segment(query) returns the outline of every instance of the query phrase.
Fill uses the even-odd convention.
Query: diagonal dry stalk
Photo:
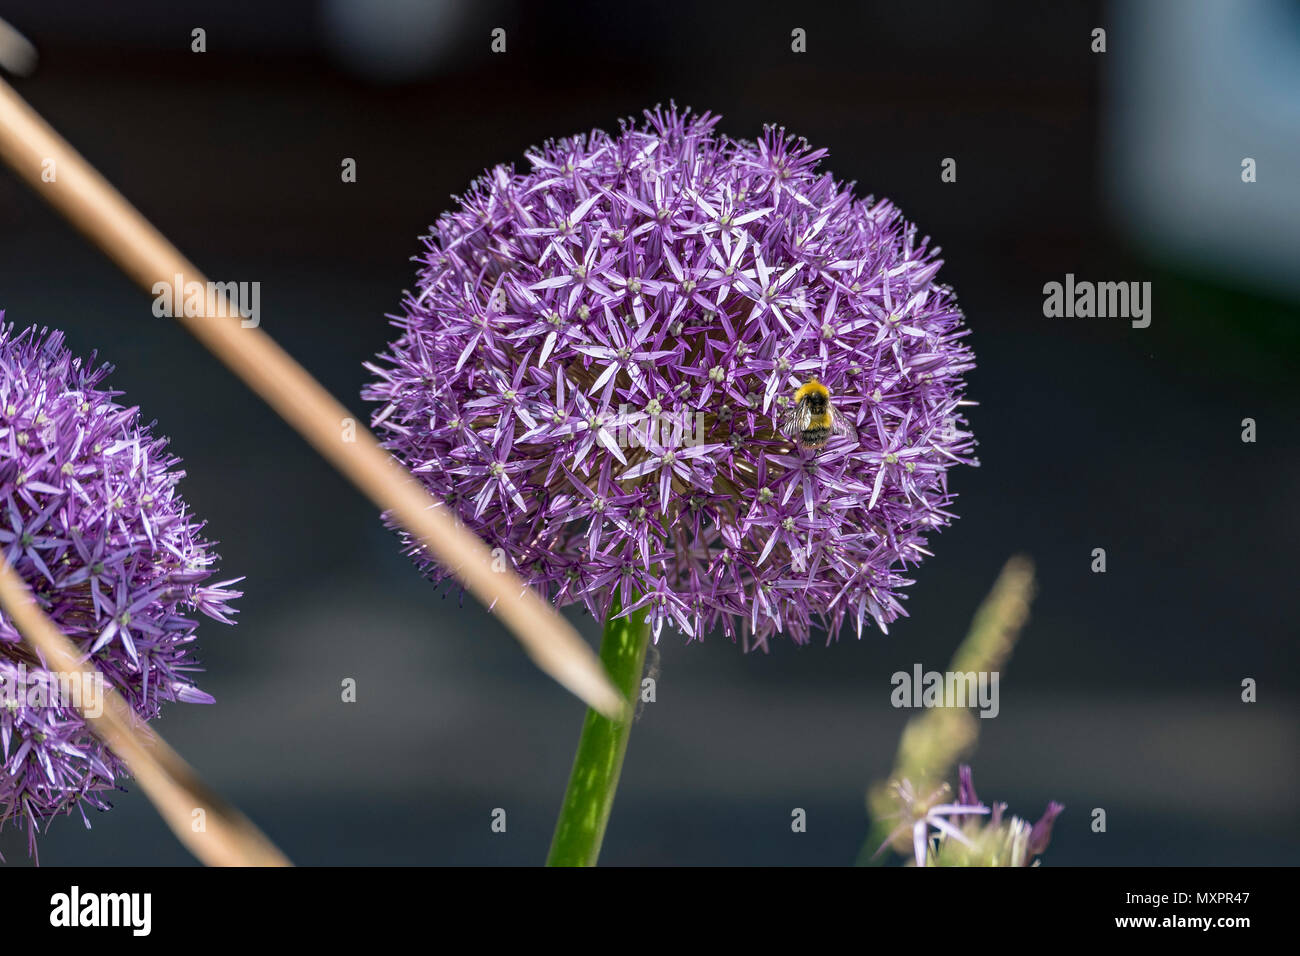
[[[874,784],[868,794],[868,806],[877,823],[862,850],[870,854],[893,829],[887,819],[898,809],[891,790],[891,784],[905,779],[918,793],[929,793],[949,776],[960,759],[975,749],[981,721],[966,708],[942,707],[929,709],[910,719],[903,730],[891,776]],[[1000,672],[1007,662],[1028,619],[1036,588],[1034,563],[1027,555],[1015,555],[1007,561],[988,595],[977,609],[965,638],[955,652],[948,669],[954,672]],[[907,835],[900,836],[896,845],[900,853],[910,852]]]
[[[104,687],[102,702],[87,701],[84,695],[78,707],[91,730],[126,763],[132,775],[179,840],[202,862],[211,866],[290,866],[290,862],[244,815],[206,787],[183,759],[138,719],[120,695],[102,680],[93,666],[83,662],[74,645],[39,608],[25,583],[8,562],[0,556],[0,605],[51,671],[81,677],[84,686]],[[203,810],[204,827],[197,833],[193,827],[195,810]],[[102,713],[95,717],[90,713],[95,703],[102,703]]]
[[[431,555],[485,605],[497,612],[539,667],[598,712],[618,720],[627,706],[608,678],[596,655],[562,616],[510,570],[494,571],[489,549],[382,449],[373,435],[360,424],[344,441],[344,425],[357,420],[260,328],[243,328],[234,302],[224,302],[225,318],[177,315],[176,319],[261,397],[343,475],[419,540]],[[0,79],[0,156],[36,191],[103,250],[129,277],[150,291],[158,281],[184,288],[193,281],[208,289],[207,279],[4,81]],[[43,161],[55,162],[56,181],[42,181]]]

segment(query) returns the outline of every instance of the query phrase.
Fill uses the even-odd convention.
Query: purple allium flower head
[[[362,394],[380,405],[372,421],[390,449],[531,583],[561,605],[580,602],[598,619],[607,616],[616,590],[624,609],[646,606],[657,637],[665,621],[696,640],[715,627],[761,647],[778,631],[804,643],[816,624],[835,636],[845,620],[885,627],[899,615],[906,570],[926,555],[926,535],[951,521],[947,468],[968,461],[974,444],[961,412],[965,373],[974,365],[952,290],[935,282],[939,252],[886,200],[862,199],[817,166],[826,153],[771,127],[756,144],[715,134],[716,118],[672,109],[647,112],[644,125],[549,142],[527,154],[529,172],[501,165],[477,180],[425,238],[417,285],[394,322],[401,334],[371,370],[377,377]],[[812,377],[824,384],[858,436],[813,450],[793,445],[778,429],[795,390]],[[447,576],[406,539],[409,551],[436,580]]]
[[[229,624],[234,580],[207,585],[216,558],[175,487],[184,473],[132,407],[122,407],[101,383],[112,367],[72,357],[58,332],[21,331],[0,324],[0,548],[49,616],[145,721],[158,716],[162,701],[212,702],[192,684],[195,611]],[[33,855],[37,831],[50,817],[88,806],[107,809],[103,795],[125,771],[123,764],[89,731],[59,676],[45,669],[7,617],[0,611],[0,826],[11,818],[26,826]],[[83,702],[94,706],[94,688],[81,688]]]
[[[923,799],[906,779],[895,782],[891,789],[898,803],[901,821],[880,847],[878,853],[905,833],[911,832],[914,863],[919,866],[1035,866],[1050,842],[1052,825],[1065,807],[1056,801],[1051,802],[1042,818],[1034,826],[1017,816],[1005,817],[1006,803],[995,803],[992,808],[981,803],[975,793],[971,768],[963,764],[959,769],[959,786],[957,803],[944,802],[950,788],[945,783]]]

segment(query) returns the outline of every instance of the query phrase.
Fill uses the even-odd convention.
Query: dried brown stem
[[[290,866],[290,862],[245,816],[204,785],[192,768],[155,733],[149,730],[89,663],[84,663],[74,646],[37,605],[25,583],[4,558],[0,556],[0,605],[50,670],[67,675],[79,675],[85,687],[105,688],[102,700],[90,700],[83,694],[77,706],[89,727],[124,762],[150,801],[181,842],[202,862],[211,866]],[[196,812],[201,810],[203,826],[195,830]],[[98,703],[102,703],[102,714],[94,715]]]
[[[355,441],[345,440],[344,424],[357,420],[261,329],[243,327],[232,302],[223,317],[177,315],[177,320],[259,395],[362,492],[411,532],[440,564],[457,577],[468,590],[501,617],[539,667],[597,711],[617,720],[627,705],[607,677],[595,654],[562,617],[510,570],[494,571],[488,546],[458,523],[445,507],[389,457],[369,431],[355,423]],[[0,156],[44,198],[96,244],[132,279],[150,291],[157,282],[207,285],[207,279],[4,81],[0,81]],[[42,181],[43,161],[53,159],[56,172],[55,182]]]

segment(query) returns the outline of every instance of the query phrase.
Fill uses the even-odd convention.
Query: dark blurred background
[[[1300,339],[1300,5],[1294,2],[972,3],[718,4],[373,0],[86,3],[3,0],[0,13],[38,45],[41,64],[18,90],[213,279],[262,282],[262,327],[355,410],[366,358],[384,347],[423,231],[475,175],[549,137],[589,130],[667,100],[723,114],[722,131],[752,138],[770,121],[831,150],[826,168],[894,201],[945,249],[941,277],[959,290],[979,362],[970,386],[982,467],[953,473],[961,521],[933,539],[902,620],[888,634],[748,655],[718,635],[689,647],[667,633],[658,650],[658,697],[637,723],[602,861],[613,864],[851,864],[868,832],[864,789],[889,771],[906,712],[889,707],[891,672],[943,668],[1005,558],[1024,551],[1037,561],[1041,591],[973,760],[980,794],[1035,818],[1050,798],[1065,802],[1047,864],[1279,864],[1300,854],[1297,778],[1297,358]],[[225,573],[248,575],[236,628],[207,623],[199,634],[213,706],[172,705],[158,727],[189,760],[301,864],[536,864],[544,859],[581,723],[582,706],[533,668],[497,621],[420,580],[370,506],[180,328],[12,175],[0,169],[0,302],[9,322],[62,327],[75,351],[98,350],[118,367],[111,379],[186,459],[185,496],[220,541]],[[44,865],[192,862],[134,788],[85,832],[77,818],[57,819],[40,846]],[[1043,285],[1070,272],[1084,280],[1153,282],[1153,323],[1042,317]],[[12,866],[26,863],[21,835],[7,828],[0,849]],[[340,703],[342,678],[358,679],[359,703]],[[1259,681],[1259,703],[1239,701],[1244,677]],[[791,833],[791,808],[808,810],[808,833]],[[958,182],[940,182],[942,158],[958,159]],[[1094,547],[1107,549],[1108,573],[1089,572]],[[492,28],[506,28],[507,53],[489,52]],[[1107,810],[1107,833],[1090,832],[1091,808]],[[340,182],[342,158],[357,159],[358,182]],[[1242,418],[1258,422],[1258,443],[1240,441]],[[1242,157],[1257,160],[1258,182],[1241,182]],[[508,810],[507,833],[489,831],[495,807]],[[807,30],[807,54],[791,53],[793,28]],[[193,28],[206,29],[207,53],[190,52]],[[1090,52],[1095,27],[1107,30],[1107,53]]]

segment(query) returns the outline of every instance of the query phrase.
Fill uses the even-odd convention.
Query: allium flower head
[[[881,846],[881,850],[904,833],[911,833],[914,863],[918,866],[952,866],[1013,867],[1038,866],[1038,858],[1049,845],[1054,822],[1065,807],[1054,800],[1049,803],[1042,817],[1034,825],[1016,816],[1006,816],[1006,803],[997,803],[991,808],[979,801],[974,788],[971,767],[964,765],[959,768],[959,794],[955,803],[945,801],[950,789],[946,783],[925,798],[919,795],[908,780],[901,780],[892,787],[903,820]]]
[[[212,702],[192,684],[195,611],[229,624],[234,580],[207,585],[216,558],[175,488],[183,473],[161,439],[140,423],[138,411],[115,402],[116,392],[100,387],[111,367],[72,357],[59,333],[0,326],[0,549],[44,610],[143,720],[157,717],[162,701]],[[75,706],[77,692],[93,709],[95,688],[72,689],[42,665],[7,617],[0,611],[0,825],[12,819],[27,827],[32,853],[37,831],[50,816],[86,806],[107,809],[103,795],[124,772],[123,764],[89,731]]]
[[[499,166],[480,178],[425,238],[417,286],[394,321],[401,334],[377,364],[363,397],[381,404],[372,419],[388,447],[522,575],[560,605],[579,602],[601,619],[618,591],[623,609],[646,606],[657,637],[665,621],[693,639],[716,627],[762,646],[776,632],[805,643],[814,624],[835,635],[845,620],[885,626],[903,612],[898,598],[906,570],[924,556],[927,532],[950,522],[947,467],[969,459],[973,443],[962,416],[963,375],[974,364],[952,290],[936,283],[937,252],[888,200],[860,199],[817,165],[826,153],[771,127],[756,144],[715,134],[716,118],[673,109],[649,111],[642,126],[554,141],[527,154],[529,172]],[[811,377],[823,383],[858,436],[814,451],[792,444],[778,429],[794,391]],[[411,547],[431,577],[446,576]]]

